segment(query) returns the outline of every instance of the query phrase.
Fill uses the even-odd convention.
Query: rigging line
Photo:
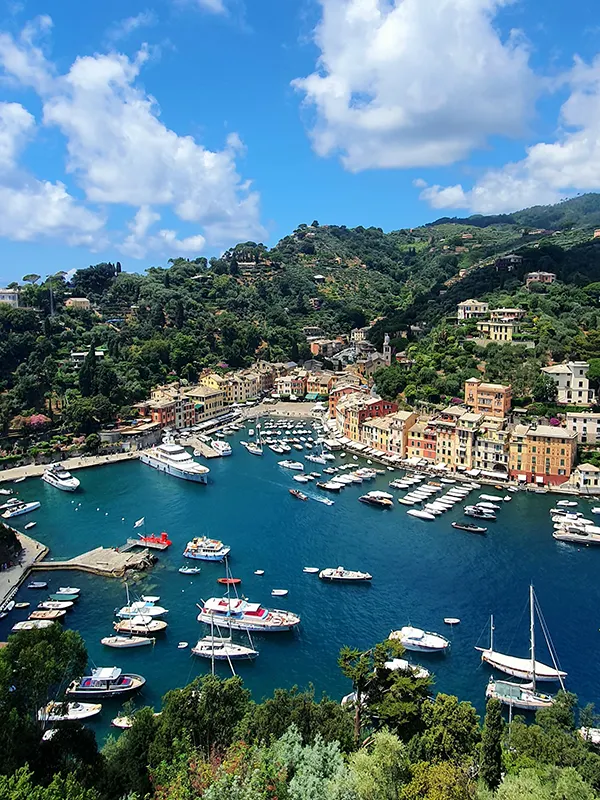
[[[482,638],[486,633],[489,635],[489,619],[488,621],[482,628],[479,635],[477,640],[476,641],[476,645],[473,647],[477,647]]]
[[[555,668],[555,669],[559,669],[559,658],[547,624],[536,595],[534,595],[535,601],[535,606],[546,643]]]
[[[510,639],[508,650],[512,652],[515,637],[518,631],[522,630],[522,623],[525,613],[529,611],[529,602],[528,598],[523,607],[519,620],[517,624],[513,629],[511,640]]]

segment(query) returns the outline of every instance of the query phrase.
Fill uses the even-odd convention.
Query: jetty
[[[140,552],[133,552],[127,549],[113,548],[99,547],[68,560],[56,560],[36,562],[31,565],[31,570],[45,571],[50,570],[77,570],[105,577],[121,578],[129,571],[144,571],[153,565],[156,559],[146,548]]]
[[[140,456],[138,451],[107,454],[106,455],[86,456],[81,456],[72,458],[64,459],[60,462],[68,471],[73,471],[81,469],[137,459]],[[44,464],[30,464],[3,470],[0,470],[0,483],[7,482],[12,482],[16,479],[23,477],[40,477],[52,464],[46,463]]]
[[[181,439],[178,443],[184,446],[190,446],[203,457],[208,459],[220,457],[220,454],[209,445],[196,437],[191,437],[183,441]]]
[[[47,547],[39,542],[9,526],[4,526],[14,532],[21,545],[22,549],[18,556],[18,563],[14,566],[0,572],[0,607],[4,606],[16,593],[20,586],[28,576],[33,565],[37,563],[47,555],[49,551]]]

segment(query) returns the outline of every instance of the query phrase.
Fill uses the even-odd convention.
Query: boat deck
[[[37,562],[31,566],[31,570],[77,570],[107,577],[113,577],[118,578],[123,577],[128,570],[142,571],[149,568],[154,563],[154,558],[146,548],[140,552],[131,552],[120,549],[99,547],[68,560]]]

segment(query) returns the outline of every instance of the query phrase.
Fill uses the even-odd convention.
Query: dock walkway
[[[200,453],[202,457],[209,459],[220,457],[219,453],[207,444],[196,437],[190,437],[184,441],[180,441],[179,444],[186,446],[190,446]]]
[[[49,551],[48,548],[39,542],[11,528],[16,535],[22,547],[19,557],[19,563],[10,568],[0,572],[0,606],[3,606],[16,592],[18,588],[27,577],[34,564],[45,557]]]
[[[92,456],[83,456],[65,459],[61,463],[67,470],[72,471],[85,468],[104,465],[124,461],[136,459],[139,457],[139,451],[134,452],[116,453]],[[12,481],[21,477],[39,477],[49,468],[50,464],[30,464],[0,471],[0,483]]]
[[[128,570],[145,570],[154,563],[155,557],[146,549],[140,552],[123,551],[119,549],[99,547],[88,552],[68,560],[45,561],[35,563],[31,565],[31,570],[78,570],[106,577],[113,577],[118,578],[123,577]]]

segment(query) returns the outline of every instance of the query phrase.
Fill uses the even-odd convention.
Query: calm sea
[[[159,555],[158,565],[130,592],[158,595],[169,610],[167,630],[154,647],[120,652],[102,647],[100,638],[112,633],[113,610],[125,604],[124,583],[73,572],[37,574],[55,589],[61,585],[79,585],[83,596],[66,621],[85,638],[92,666],[113,666],[142,673],[148,682],[138,702],[160,708],[163,694],[210,670],[210,663],[176,647],[179,641],[194,642],[208,631],[196,621],[197,602],[223,593],[216,580],[224,574],[223,565],[203,563],[200,576],[179,575],[185,543],[194,536],[207,534],[231,545],[230,571],[242,580],[240,591],[251,600],[295,611],[303,618],[298,632],[255,636],[259,659],[234,665],[257,700],[279,687],[312,685],[338,699],[350,689],[337,667],[337,654],[344,644],[365,649],[408,622],[451,637],[452,649],[447,656],[409,655],[435,673],[436,689],[470,700],[482,711],[489,672],[473,647],[489,641],[489,614],[495,614],[497,650],[526,657],[528,650],[528,585],[532,580],[562,665],[568,672],[567,686],[585,702],[595,702],[600,682],[598,576],[600,549],[581,549],[553,541],[548,511],[556,500],[549,495],[517,495],[501,509],[486,538],[452,529],[449,522],[461,518],[460,505],[431,523],[409,517],[401,505],[388,512],[358,503],[359,494],[374,488],[387,489],[388,481],[400,473],[387,473],[371,483],[346,487],[332,506],[295,500],[286,490],[298,485],[276,462],[283,457],[266,450],[262,458],[248,454],[233,437],[234,456],[210,461],[210,485],[197,485],[160,474],[136,461],[80,471],[81,489],[76,495],[60,492],[36,478],[19,485],[20,497],[41,500],[42,508],[30,517],[39,523],[31,533],[50,548],[52,558],[68,558],[98,546],[119,546],[133,535],[133,522],[144,515],[148,532],[167,531],[174,545]],[[302,571],[304,566],[335,567],[339,565],[371,572],[372,585],[329,585]],[[120,705],[109,701],[95,726],[103,734]],[[0,622],[0,638],[5,639],[12,624],[29,612],[19,611]],[[40,601],[47,594],[22,588],[18,600]],[[445,616],[459,617],[462,624],[452,629],[442,623]],[[272,588],[290,589],[287,598],[270,598]],[[538,633],[539,659],[551,663]],[[218,664],[219,674],[228,675],[229,667]],[[311,494],[320,492],[314,486],[300,487]],[[579,501],[580,510],[589,511],[588,501]],[[307,472],[322,466],[306,462]],[[263,578],[253,575],[255,569],[265,569]]]

